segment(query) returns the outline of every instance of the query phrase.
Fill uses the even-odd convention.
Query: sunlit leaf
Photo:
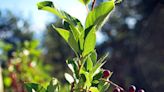
[[[86,29],[90,27],[91,26],[96,25],[96,30],[97,30],[104,24],[107,19],[108,19],[109,15],[114,8],[115,6],[114,0],[109,0],[111,1],[104,2],[102,3],[98,6],[93,9],[95,10],[90,11],[86,19],[85,26]]]
[[[87,70],[90,71],[91,71],[93,67],[93,63],[90,57],[89,56],[86,62]]]
[[[70,74],[66,73],[64,75],[66,80],[71,84],[74,82],[74,79]]]
[[[96,33],[95,27],[92,27],[92,28],[87,35],[85,39],[84,46],[84,50],[82,54],[83,54],[83,56],[87,55],[88,54],[92,51],[94,50],[96,43],[96,35],[95,31]]]
[[[70,46],[74,51],[75,53],[79,52],[79,50],[78,41],[77,43],[72,33],[67,30],[60,28],[56,28],[54,25],[53,27],[64,39]]]
[[[42,1],[44,2],[39,2],[37,5],[39,10],[43,10],[48,11],[54,14],[63,19],[64,17],[60,11],[54,7],[53,2],[49,1]]]
[[[95,87],[90,87],[89,91],[92,92],[99,92],[99,90]]]

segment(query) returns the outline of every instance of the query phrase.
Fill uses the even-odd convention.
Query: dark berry
[[[110,75],[110,71],[108,70],[104,70],[103,74],[103,78],[108,78]]]
[[[137,91],[139,92],[146,92],[142,89],[141,89],[139,90]]]
[[[121,89],[117,87],[112,91],[115,92],[122,92],[119,90]]]
[[[129,88],[129,92],[135,92],[136,91],[136,87],[133,85],[132,84]]]

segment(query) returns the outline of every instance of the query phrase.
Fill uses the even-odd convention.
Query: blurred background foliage
[[[106,52],[110,53],[107,64],[103,67],[114,72],[111,80],[126,88],[131,84],[135,85],[139,88],[144,88],[148,92],[163,92],[164,80],[164,69],[163,65],[164,55],[164,26],[164,0],[125,0],[120,4],[118,5],[109,20],[101,30],[98,34],[98,36],[103,35],[104,39],[97,43],[97,51],[100,57]],[[59,36],[50,26],[51,23],[46,25],[48,30],[43,32],[43,40],[39,39],[40,46],[34,38],[35,31],[30,30],[28,21],[21,18],[21,16],[17,17],[9,11],[5,11],[5,16],[0,15],[0,55],[1,63],[3,70],[3,78],[4,83],[11,80],[8,75],[12,73],[11,77],[17,75],[17,80],[19,86],[23,81],[44,82],[46,86],[46,81],[49,80],[48,75],[56,77],[64,83],[66,83],[63,76],[65,71],[69,71],[65,63],[65,60],[70,57],[73,57],[73,53],[70,48],[66,44]],[[62,20],[55,17],[55,25],[62,28]],[[17,67],[20,62],[21,64],[21,74],[15,67],[13,71],[9,70],[11,66]],[[5,88],[11,88],[12,83],[8,82],[5,84]],[[23,22],[21,26],[22,27],[18,26],[20,20]],[[97,4],[98,4],[105,0],[97,0]],[[30,68],[34,63],[37,67]],[[49,65],[46,68],[45,64]],[[30,54],[25,55],[26,52]],[[14,51],[14,56],[12,55]]]

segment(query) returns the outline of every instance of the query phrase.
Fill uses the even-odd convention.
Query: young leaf
[[[66,42],[68,42],[70,36],[70,32],[67,30],[61,28],[57,28],[53,25],[51,26],[63,37]]]
[[[91,56],[90,57],[93,63],[93,65],[95,65],[97,61],[97,54],[95,49],[92,53],[91,51]]]
[[[106,63],[105,59],[106,59],[109,53],[106,53],[103,57],[99,59],[92,69],[93,70],[89,73],[92,73],[92,76],[94,76],[98,73],[100,72],[100,68]]]
[[[25,86],[28,92],[46,92],[46,89],[40,85],[39,84],[31,83],[26,83]]]
[[[79,50],[78,41],[77,43],[72,33],[67,30],[60,28],[56,28],[56,27],[52,25],[52,26],[64,39],[70,46],[76,54],[80,51]]]
[[[88,54],[94,50],[96,43],[96,35],[95,30],[96,32],[95,27],[92,27],[92,28],[87,35],[85,39],[84,46],[84,50],[82,54],[84,56]]]
[[[80,32],[75,26],[71,25],[70,24],[70,28],[73,34],[76,41],[78,41],[80,37],[81,33]]]
[[[91,0],[79,0],[82,4],[87,5],[90,1]]]
[[[47,92],[59,92],[60,88],[60,86],[58,80],[56,78],[52,78],[51,82],[50,83],[47,88]]]
[[[89,92],[99,92],[99,90],[95,87],[90,87]]]
[[[48,11],[54,14],[63,19],[64,17],[60,11],[54,7],[53,2],[49,1],[42,1],[44,2],[39,2],[37,5],[39,10],[43,10]]]
[[[89,71],[91,71],[93,67],[93,63],[90,57],[89,56],[86,62],[88,72]]]
[[[37,5],[39,10],[44,10],[52,13],[59,17],[60,18],[65,20],[63,21],[65,21],[74,26],[78,25],[78,24],[82,26],[81,22],[77,19],[78,18],[73,17],[64,11],[60,10],[59,10],[56,8],[55,7],[53,3],[54,2],[48,1],[42,1],[44,2],[39,2]]]
[[[74,79],[70,74],[66,73],[64,75],[66,80],[71,84],[74,82]]]
[[[86,19],[85,26],[86,29],[90,27],[91,26],[96,25],[96,30],[97,30],[104,24],[108,17],[111,11],[114,9],[115,5],[114,0],[109,0],[111,1],[104,2],[99,5],[100,6],[95,7],[93,11],[89,12],[89,13]]]

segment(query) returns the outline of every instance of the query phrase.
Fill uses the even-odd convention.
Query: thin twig
[[[116,87],[120,88],[121,90],[125,90],[123,88],[113,82],[109,80],[101,79],[101,80],[109,83]]]
[[[96,0],[92,0],[92,6],[91,10],[93,10],[96,2]]]
[[[71,91],[69,92],[73,92],[74,90],[74,81],[71,85]]]

